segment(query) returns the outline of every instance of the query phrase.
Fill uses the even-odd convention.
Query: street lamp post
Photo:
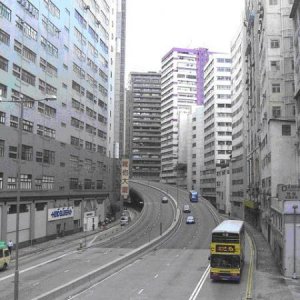
[[[293,218],[293,225],[294,229],[293,236],[293,245],[294,243],[293,252],[293,274],[292,278],[295,279],[297,278],[296,271],[296,211],[298,207],[298,205],[294,204],[292,207],[294,211]]]
[[[16,221],[16,225],[15,258],[15,263],[14,284],[14,300],[19,300],[19,286],[19,227],[20,207],[21,185],[21,169],[22,143],[23,125],[24,103],[23,95],[20,93],[20,111],[18,137],[18,150],[17,155],[18,153],[17,166],[17,188]],[[29,100],[26,102],[54,101],[56,100],[56,96],[50,95],[49,96],[39,100]],[[7,100],[3,100],[0,96],[0,103],[3,102],[15,103],[17,101]]]

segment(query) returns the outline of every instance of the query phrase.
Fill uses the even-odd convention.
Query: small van
[[[0,269],[5,270],[7,269],[10,263],[11,258],[10,255],[7,245],[5,241],[0,241]]]
[[[120,225],[123,226],[128,224],[129,222],[129,217],[124,215],[122,217],[121,215],[120,221]]]
[[[184,205],[183,208],[183,212],[186,213],[190,213],[191,211],[189,205]]]

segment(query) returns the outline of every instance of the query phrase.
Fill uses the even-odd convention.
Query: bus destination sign
[[[216,244],[216,252],[230,253],[234,253],[235,251],[235,246],[233,245],[220,245]]]

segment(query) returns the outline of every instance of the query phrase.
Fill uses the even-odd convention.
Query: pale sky
[[[229,52],[230,47],[230,43],[237,32],[241,22],[242,12],[244,4],[244,0],[127,0],[126,45],[126,76],[125,81],[127,84],[128,78],[128,74],[133,71],[159,71],[162,57],[173,47],[188,48],[192,48],[205,47],[212,51],[223,52]]]

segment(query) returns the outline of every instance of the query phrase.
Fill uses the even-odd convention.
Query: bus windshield
[[[212,255],[211,258],[211,267],[216,268],[239,268],[240,266],[240,256],[238,255]]]

